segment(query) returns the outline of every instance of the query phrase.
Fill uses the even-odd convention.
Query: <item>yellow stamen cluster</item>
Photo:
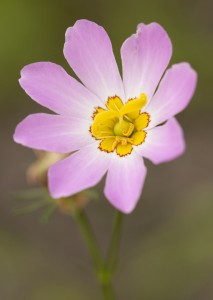
[[[147,127],[149,123],[149,116],[147,112],[140,113],[141,109],[147,103],[147,99],[145,94],[141,94],[139,98],[134,99],[130,99],[126,104],[123,104],[122,100],[117,96],[109,98],[106,104],[106,109],[100,108],[102,107],[97,107],[94,113],[93,117],[94,121],[91,127],[91,133],[94,138],[101,141],[99,147],[100,150],[110,153],[116,150],[116,153],[120,156],[124,156],[131,153],[133,148],[133,145],[137,146],[143,143],[146,137],[146,133],[143,129]]]

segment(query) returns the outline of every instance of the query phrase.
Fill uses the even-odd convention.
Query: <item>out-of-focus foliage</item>
[[[158,299],[159,294],[164,300],[171,299],[175,300],[184,299],[193,299],[198,291],[199,293],[203,286],[209,286],[212,292],[211,281],[213,270],[213,241],[212,236],[213,220],[212,216],[213,206],[212,196],[213,192],[212,186],[206,185],[192,191],[183,198],[187,204],[179,211],[165,224],[159,227],[154,234],[145,237],[135,252],[131,269],[131,274],[130,278],[135,294],[134,299],[142,299],[137,295],[152,300]],[[212,293],[207,296],[203,299],[210,299]]]

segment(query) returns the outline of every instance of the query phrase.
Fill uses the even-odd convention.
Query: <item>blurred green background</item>
[[[17,216],[12,212],[20,203],[13,197],[12,193],[29,188],[26,179],[26,171],[30,163],[35,159],[32,151],[13,143],[12,136],[16,124],[26,115],[43,110],[22,91],[18,84],[19,72],[24,65],[39,61],[52,61],[60,64],[69,69],[62,52],[66,28],[73,25],[78,18],[86,18],[97,22],[106,28],[112,40],[116,56],[119,61],[119,50],[124,39],[134,32],[138,23],[156,21],[164,26],[172,39],[174,50],[172,62],[189,61],[197,71],[199,76],[197,92],[190,105],[178,118],[184,128],[187,145],[187,152],[176,161],[158,166],[154,166],[147,162],[149,170],[142,196],[137,208],[132,214],[126,217],[119,268],[115,280],[118,299],[151,300],[213,300],[213,195],[212,175],[213,165],[212,152],[213,65],[212,61],[213,45],[213,20],[212,16],[213,4],[212,0],[130,0],[117,1],[87,0],[34,1],[30,0],[0,0],[0,34],[1,38],[0,53],[0,114],[1,191],[0,204],[0,300],[65,300],[102,299],[91,271],[90,261],[74,221],[69,217],[58,212],[53,216],[47,224],[40,222],[40,212]],[[100,200],[91,202],[87,209],[104,252],[108,242],[113,210],[102,195],[103,182],[99,187]]]

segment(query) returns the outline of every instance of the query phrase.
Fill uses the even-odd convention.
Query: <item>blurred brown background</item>
[[[15,144],[11,138],[17,122],[30,113],[44,111],[22,91],[18,84],[19,72],[24,65],[38,61],[52,61],[60,64],[69,69],[62,52],[66,28],[73,25],[78,18],[86,18],[97,22],[106,28],[112,40],[116,56],[119,61],[119,50],[124,39],[134,32],[138,23],[156,21],[164,26],[172,39],[174,50],[172,62],[189,61],[199,74],[198,89],[189,107],[178,118],[184,128],[187,145],[187,152],[176,161],[158,166],[147,163],[149,170],[141,200],[135,211],[126,218],[119,268],[115,280],[118,299],[151,300],[213,300],[213,196],[212,173],[213,167],[212,150],[213,66],[212,62],[213,44],[213,2],[209,0],[133,0],[129,1],[75,0],[36,0],[1,0],[0,5],[0,95],[1,114],[0,125],[1,196],[0,201],[0,300],[67,300],[102,299],[90,267],[90,261],[74,221],[69,217],[57,211],[47,223],[40,222],[41,211],[17,216],[12,211],[21,205],[13,193],[29,188],[26,179],[26,171],[30,163],[35,159],[32,151]],[[104,197],[99,186],[100,200],[91,202],[87,209],[104,252],[108,242],[113,210]]]

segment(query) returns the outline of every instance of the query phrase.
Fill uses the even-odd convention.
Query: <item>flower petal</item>
[[[128,143],[125,145],[123,145],[119,143],[116,148],[116,153],[121,157],[131,154],[131,153],[133,149],[132,145],[129,143]]]
[[[140,197],[146,174],[146,168],[144,165],[143,159],[136,154],[133,151],[130,155],[121,158],[119,157],[113,157],[109,169],[107,176],[105,190],[105,194],[111,204],[121,211],[125,213],[130,213],[135,207]]]
[[[81,84],[76,80],[67,74],[65,70],[60,66],[56,64],[48,62],[40,62],[28,65],[23,68],[21,72],[21,77],[19,81],[21,86],[30,97],[40,104],[59,114],[70,115],[76,116],[82,118],[90,119],[94,109],[94,107],[100,105],[101,103],[94,94],[93,94],[88,90]]]
[[[48,173],[49,185],[49,189],[51,194],[53,198],[57,198],[71,196],[83,190],[91,187],[97,184],[101,179],[107,170],[109,163],[109,155],[97,149],[99,144],[95,142],[93,144],[81,149],[73,154],[67,158],[57,163],[50,168]]]
[[[131,135],[132,144],[136,146],[137,146],[143,143],[146,137],[146,134],[148,134],[144,131],[140,131],[133,133],[132,137]]]
[[[117,65],[114,56],[110,40],[105,30],[100,26],[93,22],[86,20],[78,20],[74,26],[67,29],[66,36],[66,42],[64,48],[64,54],[71,67],[83,83],[104,102],[110,97],[117,95],[122,99],[124,95],[123,86]]]
[[[147,112],[142,112],[144,113],[141,113],[135,121],[134,123],[136,130],[140,131],[141,130],[147,127],[150,121],[150,117],[149,114],[145,113]]]
[[[89,131],[89,122],[76,118],[69,116],[52,115],[40,113],[38,114],[30,115],[21,122],[16,128],[14,136],[14,140],[18,143],[36,149],[51,151],[55,152],[66,153],[77,150],[82,147],[89,144],[93,143],[94,141]]]
[[[117,144],[115,142],[115,137],[111,137],[113,138],[106,138],[101,141],[99,147],[100,150],[105,151],[109,153],[114,151],[116,147]]]
[[[183,153],[185,149],[185,143],[182,128],[174,117],[168,121],[164,125],[158,126],[147,131],[147,135],[144,143],[136,148],[135,149],[138,153],[144,157],[149,159],[155,164],[157,164],[175,159]]]
[[[142,93],[145,93],[150,100],[159,82],[161,77],[169,62],[172,52],[172,44],[165,30],[157,23],[152,23],[147,25],[143,24],[138,24],[137,33],[129,37],[122,46],[121,51],[124,86],[126,95],[126,99],[137,97]]]
[[[188,63],[181,63],[174,65],[166,71],[165,75],[162,80],[157,91],[145,111],[150,114],[151,118],[150,127],[157,125],[169,119],[184,109],[188,104],[192,97],[195,90],[197,80],[197,76],[196,72],[192,69]]]

